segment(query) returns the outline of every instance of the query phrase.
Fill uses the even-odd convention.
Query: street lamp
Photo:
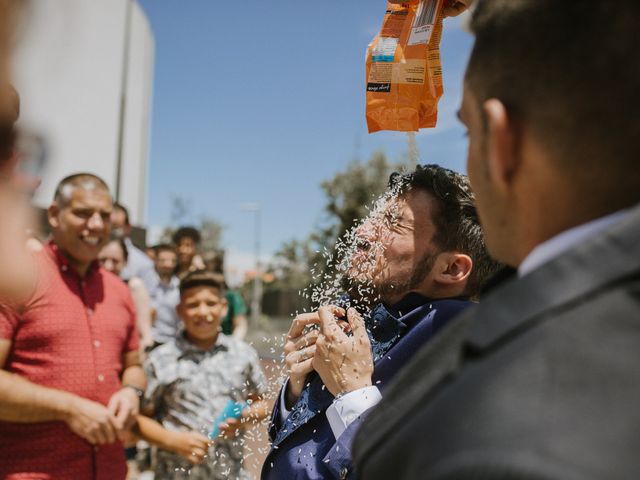
[[[255,269],[255,276],[253,282],[253,287],[251,305],[251,323],[254,329],[258,327],[261,314],[262,284],[260,257],[260,230],[261,212],[262,208],[259,203],[246,203],[241,206],[242,211],[254,212],[254,235]]]

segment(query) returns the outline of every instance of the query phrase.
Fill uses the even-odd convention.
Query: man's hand
[[[170,432],[170,437],[167,442],[168,448],[194,464],[198,464],[203,462],[207,454],[210,442],[208,438],[197,432]]]
[[[313,329],[305,334],[304,331],[307,326],[320,323],[318,312],[304,314],[298,315],[293,321],[290,329],[287,335],[287,340],[284,347],[285,363],[289,378],[287,385],[286,398],[287,407],[291,408],[300,395],[304,387],[304,381],[307,375],[313,370],[312,363],[315,352],[315,343],[319,333],[319,329]]]
[[[109,411],[114,418],[115,425],[120,436],[131,428],[136,421],[136,417],[139,412],[139,399],[136,393],[132,388],[124,387],[111,396],[107,407]]]
[[[347,317],[353,336],[348,336],[337,322],[335,315],[344,315],[344,309],[333,306],[319,308],[320,334],[315,343],[315,354],[312,364],[314,369],[318,372],[326,387],[334,396],[346,393],[372,385],[373,363],[370,343],[362,317],[351,307],[347,312]]]
[[[465,11],[470,7],[474,0],[448,0],[445,5],[443,11],[445,17],[454,17],[459,15]]]
[[[115,442],[117,438],[117,434],[116,419],[106,407],[96,402],[80,397],[73,396],[70,400],[67,413],[64,418],[65,422],[74,433],[83,438],[93,445],[102,445]]]

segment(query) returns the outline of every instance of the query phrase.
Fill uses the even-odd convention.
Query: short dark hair
[[[635,204],[640,197],[640,175],[636,175],[640,137],[640,124],[637,120],[637,109],[640,104],[640,57],[637,46],[638,27],[640,23],[640,2],[636,0],[605,1],[601,0],[566,1],[550,0],[480,0],[470,23],[476,38],[466,74],[466,85],[480,104],[491,98],[499,99],[506,107],[514,121],[528,126],[550,155],[556,166],[566,172],[576,184],[591,191],[585,201],[603,203],[620,208]]]
[[[156,254],[156,255],[163,251],[168,251],[173,253],[177,255],[176,249],[173,245],[165,243],[161,243],[163,244],[159,244],[152,247]]]
[[[224,290],[224,279],[220,275],[204,270],[195,270],[197,271],[190,272],[181,280],[179,288],[181,296],[189,289],[204,286],[216,290],[221,294]]]
[[[173,235],[172,240],[177,245],[182,238],[191,238],[196,244],[200,243],[201,237],[200,232],[195,227],[189,226],[180,227]]]
[[[125,219],[125,225],[129,226],[130,224],[130,218],[128,209],[125,206],[118,202],[115,202],[113,206],[114,211],[120,211],[124,213]]]
[[[389,181],[390,188],[399,187],[400,194],[415,190],[422,190],[434,197],[439,205],[431,220],[436,228],[432,243],[441,251],[455,251],[469,255],[474,262],[465,293],[470,296],[478,295],[484,284],[501,266],[488,255],[475,204],[475,199],[467,177],[461,174],[437,165],[418,165],[414,171],[407,174],[393,173]]]
[[[96,175],[89,173],[83,172],[67,176],[59,182],[56,188],[54,196],[54,201],[61,207],[65,206],[71,198],[71,192],[77,188],[96,188],[101,189],[110,194],[109,189],[105,181]]]

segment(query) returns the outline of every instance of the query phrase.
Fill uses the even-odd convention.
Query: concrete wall
[[[46,138],[49,156],[43,183],[36,196],[36,205],[44,207],[50,203],[56,183],[65,176],[78,171],[89,171],[102,177],[131,211],[132,223],[145,223],[145,215],[154,48],[153,36],[147,19],[135,0],[33,0],[25,30],[16,52],[15,72],[16,84],[22,99],[21,125],[36,131]],[[121,149],[123,162],[117,166]]]

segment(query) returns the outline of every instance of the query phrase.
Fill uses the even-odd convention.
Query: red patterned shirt
[[[94,264],[83,279],[79,276],[56,246],[50,242],[38,256],[39,278],[38,285],[32,299],[18,312],[5,308],[0,311],[0,338],[11,340],[12,348],[3,369],[21,376],[36,384],[69,392],[106,405],[113,394],[120,389],[124,355],[139,348],[135,317],[135,308],[127,285],[114,275]],[[126,466],[122,444],[116,443],[95,448],[68,428],[64,422],[51,422],[27,424],[0,422],[0,479],[75,480],[93,479],[102,480],[117,480],[126,478]]]

